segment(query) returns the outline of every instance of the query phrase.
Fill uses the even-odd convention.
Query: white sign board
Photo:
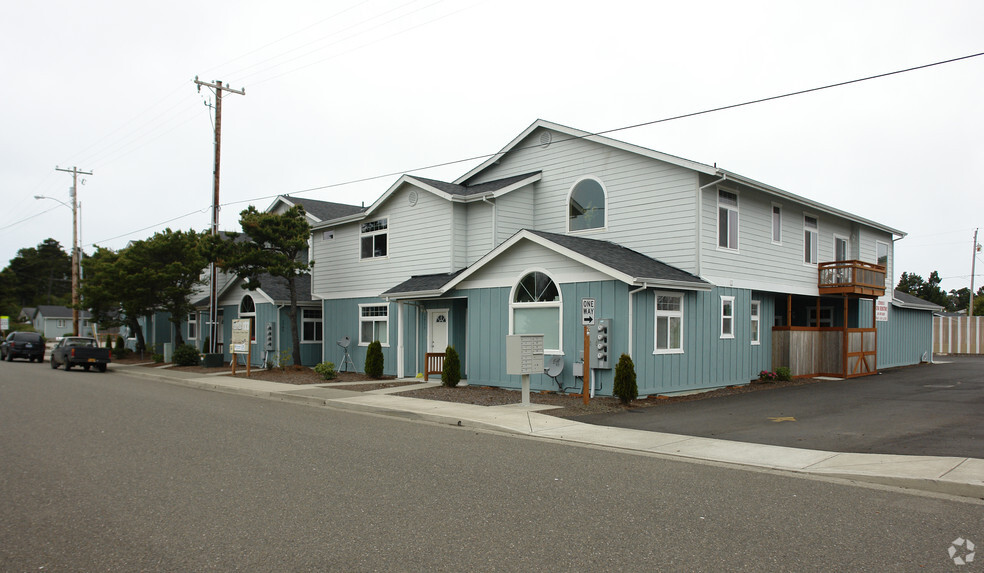
[[[250,340],[251,328],[251,319],[232,319],[231,348],[232,353],[248,353]]]
[[[9,317],[7,316],[3,316],[1,317],[0,318],[0,331],[7,331],[9,328]]]
[[[875,317],[876,321],[883,322],[888,322],[888,302],[884,299],[877,299],[875,303]]]
[[[582,301],[582,325],[593,325],[595,322],[595,312],[596,302],[594,298],[584,298]]]

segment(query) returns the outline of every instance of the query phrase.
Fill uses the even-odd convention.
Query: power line
[[[776,100],[892,76],[984,56],[984,52],[959,57],[841,82],[757,99],[684,114],[581,135],[576,135],[554,140],[554,144],[578,140],[697,116]],[[266,195],[243,200],[224,203],[220,206],[228,206],[265,199],[270,199],[282,195],[289,196],[342,187],[355,184],[469,162],[487,159],[498,155],[500,151],[489,153],[422,166],[406,170],[396,171],[282,193]],[[524,147],[515,147],[513,151],[537,148],[541,144],[537,143]],[[141,231],[145,228],[118,236],[113,239],[127,236]],[[159,223],[148,228],[152,228],[165,223]]]

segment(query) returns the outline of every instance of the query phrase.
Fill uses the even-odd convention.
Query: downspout
[[[629,292],[628,303],[628,354],[631,359],[633,356],[633,324],[634,320],[633,305],[633,295],[639,292],[646,290],[649,286],[644,281],[643,286]]]
[[[492,210],[492,225],[491,234],[492,244],[490,250],[494,249],[498,245],[497,238],[497,211],[495,203],[489,201],[488,198],[490,197],[494,198],[494,194],[489,194],[482,197],[483,202],[491,206]]]
[[[727,180],[727,175],[723,173],[721,178],[699,187],[695,198],[696,208],[696,276],[702,276],[702,250],[701,246],[702,234],[702,198],[704,189],[718,184]]]

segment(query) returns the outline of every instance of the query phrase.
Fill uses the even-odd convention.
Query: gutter
[[[704,189],[718,184],[728,179],[727,173],[719,171],[717,172],[722,175],[720,179],[711,182],[698,188],[695,199],[696,207],[695,213],[696,219],[696,236],[695,240],[696,254],[696,270],[695,274],[699,276],[702,274],[702,250],[701,246],[702,234],[702,199]]]

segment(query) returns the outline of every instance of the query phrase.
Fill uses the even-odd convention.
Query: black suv
[[[45,346],[44,340],[39,334],[32,332],[13,332],[7,336],[0,347],[0,359],[10,361],[17,357],[26,358],[32,362],[34,361],[43,362]]]

